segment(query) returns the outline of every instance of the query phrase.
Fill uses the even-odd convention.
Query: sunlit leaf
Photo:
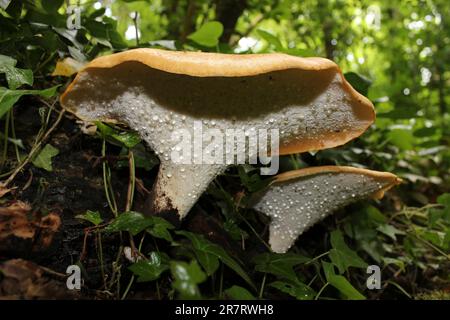
[[[62,60],[58,60],[55,69],[52,74],[52,76],[62,76],[69,77],[78,72],[84,65],[84,63],[78,61],[72,58],[69,57]]]
[[[278,37],[267,31],[260,29],[257,30],[258,35],[266,41],[269,45],[273,45],[277,51],[281,51],[280,52],[284,50],[283,46],[280,41]]]
[[[198,30],[188,36],[188,40],[189,39],[202,46],[209,47],[213,47],[217,45],[219,41],[219,39],[223,32],[223,27],[221,23],[216,21],[210,21],[201,26]]]
[[[403,150],[410,150],[413,148],[415,140],[411,130],[403,129],[393,129],[388,132],[388,137],[391,143]]]

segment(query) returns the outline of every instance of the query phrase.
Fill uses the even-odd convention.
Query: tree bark
[[[224,31],[220,39],[221,42],[225,43],[229,43],[230,39],[234,32],[237,22],[239,18],[247,7],[247,0],[215,0],[216,8],[215,7],[216,19],[217,21],[221,22],[224,28]]]

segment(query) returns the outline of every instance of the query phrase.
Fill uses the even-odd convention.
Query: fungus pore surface
[[[271,217],[269,242],[273,251],[280,253],[286,252],[292,245],[299,235],[334,211],[351,203],[368,197],[381,198],[386,190],[399,183],[400,179],[393,174],[349,167],[316,167],[309,169],[303,169],[281,174],[258,201],[253,207],[257,210],[266,214]]]

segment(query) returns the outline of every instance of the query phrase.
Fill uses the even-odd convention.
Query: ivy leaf
[[[172,241],[172,237],[169,230],[174,229],[174,226],[164,219],[160,217],[152,217],[154,216],[147,217],[138,212],[133,211],[129,211],[121,214],[116,218],[105,228],[105,232],[112,232],[127,231],[131,233],[132,235],[136,235],[141,232],[145,230],[153,236],[164,239],[170,242]]]
[[[298,281],[294,283],[296,284],[280,281],[275,281],[269,285],[277,289],[294,297],[298,300],[312,300],[315,296],[316,295],[315,291],[305,284]]]
[[[322,266],[328,283],[337,289],[349,299],[354,300],[362,300],[367,298],[363,295],[350,284],[346,278],[340,275],[336,275],[335,273],[333,264],[322,260]]]
[[[42,7],[48,12],[57,12],[64,2],[64,0],[44,0],[46,1],[42,1]]]
[[[223,32],[223,27],[221,23],[217,21],[210,21],[201,26],[198,30],[188,36],[187,38],[202,46],[209,47],[214,47],[219,43],[219,39]]]
[[[361,268],[367,268],[367,263],[358,256],[357,253],[350,249],[346,244],[344,240],[343,235],[340,230],[336,230],[331,233],[331,244],[333,249],[330,250],[329,255],[331,260],[338,268],[341,274],[345,272],[350,266]]]
[[[45,98],[49,98],[55,95],[57,89],[59,85],[43,90],[11,90],[0,86],[0,118],[13,107],[16,102],[24,95],[28,95],[30,94],[35,95],[39,95]]]
[[[294,266],[310,261],[310,259],[304,256],[298,254],[288,253],[283,254],[271,253],[265,253],[257,256],[254,260],[255,264],[256,264],[255,269],[257,271],[266,273],[270,273],[276,276],[281,277],[295,283],[299,281],[297,276],[293,270]]]
[[[169,257],[163,253],[161,254],[157,252],[151,252],[148,260],[142,260],[132,265],[127,269],[131,270],[137,277],[137,282],[144,282],[153,281],[159,278],[161,274],[165,271],[169,269]]]
[[[179,293],[181,299],[200,299],[201,295],[199,290],[198,285],[207,279],[206,275],[201,269],[197,262],[194,260],[189,263],[178,261],[171,261],[170,266],[171,272],[174,278],[173,286]]]
[[[395,241],[397,240],[396,235],[401,235],[405,234],[404,232],[398,229],[391,225],[387,224],[383,224],[383,225],[378,226],[377,230],[391,238],[391,239]]]
[[[132,148],[142,141],[138,133],[133,131],[131,131],[127,132],[113,133],[111,136],[115,139],[120,142],[128,148]]]
[[[246,289],[242,287],[235,285],[232,286],[224,291],[224,294],[231,299],[236,300],[256,300],[252,293],[251,293]]]
[[[204,238],[203,236],[192,233],[185,231],[179,231],[175,233],[186,237],[191,240],[192,245],[196,255],[199,261],[208,273],[208,274],[212,274],[217,269],[218,265],[218,260],[216,263],[216,259],[218,259],[226,265],[233,270],[245,280],[251,287],[255,289],[255,287],[252,281],[244,270],[239,263],[229,256],[223,248],[216,244],[212,243]]]
[[[15,66],[17,62],[16,60],[8,56],[0,55],[0,73],[5,73],[6,78],[8,85],[10,89],[14,90],[23,84],[33,85],[33,75],[32,71],[28,69],[24,69],[16,68]]]
[[[172,234],[168,231],[174,229],[174,227],[171,223],[164,219],[160,217],[148,217],[153,220],[153,224],[145,230],[148,232],[148,233],[157,238],[165,239],[169,242],[173,242]]]
[[[83,215],[77,215],[76,218],[88,221],[95,225],[96,226],[100,224],[103,220],[101,217],[99,212],[97,211],[95,211],[87,210],[85,214]]]
[[[141,140],[137,132],[132,131],[124,132],[120,132],[109,126],[99,121],[96,121],[95,123],[99,131],[104,138],[105,138],[109,137],[114,139],[115,141],[119,142],[123,145],[128,148],[132,148],[136,146],[137,144],[141,142]]]
[[[127,231],[131,233],[132,235],[136,235],[144,230],[153,224],[153,219],[150,217],[145,217],[140,213],[132,211],[128,211],[121,214],[110,223],[104,230],[107,232],[112,232]]]
[[[52,171],[52,158],[57,155],[59,154],[59,150],[48,143],[37,155],[32,161],[33,165],[35,165],[35,166],[43,169],[50,172]]]

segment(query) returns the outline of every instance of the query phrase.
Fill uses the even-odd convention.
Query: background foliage
[[[102,187],[102,205],[86,204],[70,213],[82,219],[87,241],[81,249],[82,236],[74,240],[78,245],[69,258],[84,268],[86,280],[84,290],[99,289],[109,298],[276,298],[311,299],[448,298],[450,287],[450,109],[449,84],[450,46],[449,5],[446,0],[369,1],[335,0],[220,0],[74,1],[52,0],[2,0],[0,12],[0,56],[1,178],[10,183],[17,176],[16,184],[21,191],[27,181],[21,169],[32,163],[34,194],[18,191],[0,199],[5,206],[12,198],[30,200],[42,210],[53,210],[46,184],[55,165],[63,176],[59,162],[72,152],[47,143],[51,132],[63,116],[57,101],[58,93],[72,78],[62,75],[52,76],[57,62],[69,57],[81,64],[97,56],[136,47],[143,47],[235,53],[281,52],[301,56],[322,56],[336,61],[354,87],[373,101],[377,112],[377,122],[359,139],[340,148],[282,158],[282,170],[325,164],[351,165],[393,172],[406,181],[383,200],[356,204],[329,218],[300,237],[295,247],[285,254],[271,254],[265,242],[267,219],[254,211],[241,209],[237,204],[265,185],[251,166],[231,170],[215,181],[193,210],[200,218],[187,220],[178,232],[169,222],[159,218],[144,218],[138,212],[140,196],[120,191],[129,186],[142,190],[151,186],[158,160],[141,142],[136,134],[125,129],[97,123],[91,136],[83,137],[74,119],[69,117],[61,130],[83,141],[73,147],[98,158],[100,182],[92,180]],[[373,264],[382,267],[382,290],[368,290],[366,286],[366,267]],[[72,4],[82,8],[80,30],[69,30],[67,10]],[[65,266],[50,259],[40,262],[64,272]],[[37,118],[37,124],[29,121],[27,117]],[[122,254],[132,250],[127,260]]]

